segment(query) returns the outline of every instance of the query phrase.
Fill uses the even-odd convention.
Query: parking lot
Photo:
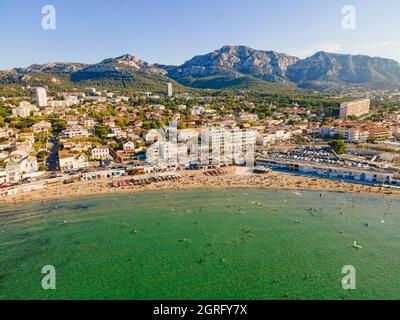
[[[370,169],[375,169],[379,168],[366,162],[355,160],[346,160],[341,158],[336,155],[328,148],[296,148],[296,149],[285,151],[271,151],[263,153],[264,158],[265,157],[284,160],[285,159],[302,162],[321,164],[327,164],[331,165],[351,168]]]

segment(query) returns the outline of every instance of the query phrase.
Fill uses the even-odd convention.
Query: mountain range
[[[301,88],[325,90],[334,87],[361,87],[377,89],[395,89],[400,88],[400,65],[398,61],[382,58],[363,55],[337,54],[320,51],[305,59],[274,51],[267,51],[257,50],[244,46],[225,46],[208,54],[196,56],[179,66],[155,64],[152,65],[130,54],[104,60],[96,64],[68,63],[50,63],[42,65],[35,64],[25,68],[16,68],[5,71],[0,71],[0,85],[20,84],[39,85],[45,84],[51,87],[65,86],[72,87],[79,85],[96,85],[129,90],[146,90],[163,91],[166,82],[173,82],[176,89],[184,90],[188,87],[208,89],[245,88],[270,88],[276,85],[290,87],[297,86]]]

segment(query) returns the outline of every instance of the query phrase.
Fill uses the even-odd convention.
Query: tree
[[[344,140],[344,138],[343,134],[339,133],[336,133],[334,136],[334,140]]]
[[[106,139],[108,134],[109,134],[110,130],[111,129],[107,126],[101,125],[102,124],[97,124],[94,126],[95,134],[96,136],[102,140]]]
[[[40,150],[42,151],[39,151],[36,155],[37,160],[39,161],[43,161],[48,157],[49,153],[49,152],[45,150]]]
[[[180,122],[179,124],[178,122],[178,129],[186,129],[187,127],[186,123],[184,123]]]
[[[66,121],[65,120],[55,119],[51,119],[50,121],[52,125],[52,131],[55,132],[60,132],[66,129],[67,125]]]
[[[344,140],[333,140],[328,143],[331,148],[338,154],[344,154],[346,150],[345,144]]]

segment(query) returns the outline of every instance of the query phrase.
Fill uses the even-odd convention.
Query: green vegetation
[[[60,132],[66,129],[67,125],[66,121],[65,120],[57,119],[51,119],[49,120],[52,126],[52,131],[55,132]]]
[[[345,141],[343,140],[332,140],[334,141],[330,141],[328,144],[336,153],[340,155],[340,154],[344,154],[346,152],[346,148]]]
[[[110,128],[107,126],[99,124],[96,124],[94,128],[95,132],[95,134],[99,139],[104,140],[108,137],[107,136],[110,132]]]

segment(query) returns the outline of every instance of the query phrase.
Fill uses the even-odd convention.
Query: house
[[[85,155],[81,154],[74,154],[70,153],[67,151],[62,151],[60,152],[59,153],[59,165],[61,170],[77,170],[88,167],[89,165],[88,161]]]
[[[79,126],[76,126],[68,128],[67,129],[62,131],[61,136],[62,134],[62,139],[68,139],[78,137],[89,137],[90,135],[90,133],[85,129]]]
[[[205,108],[201,106],[193,106],[190,111],[190,114],[193,115],[200,115],[204,113],[205,112]]]
[[[95,120],[93,119],[85,119],[83,120],[83,124],[86,128],[87,127],[91,128],[95,126]]]
[[[6,167],[0,171],[0,182],[17,182],[23,179],[24,175],[35,174],[33,173],[38,173],[38,165],[36,157],[30,156],[26,156],[22,158],[20,157],[11,157],[7,159],[8,161]]]
[[[32,143],[36,142],[35,141],[34,133],[32,132],[21,132],[18,136],[19,139],[27,140],[31,142]]]
[[[18,155],[22,157],[20,158],[23,158],[27,156],[31,153],[34,152],[34,148],[33,148],[31,140],[30,141],[29,139],[22,142],[16,142],[14,146],[14,150],[12,151],[10,155],[12,156],[14,155]]]
[[[120,127],[115,126],[110,128],[110,133],[106,136],[111,138],[113,137],[117,137],[122,138],[127,136],[126,132],[121,129]]]
[[[250,122],[257,122],[259,119],[257,115],[257,114],[248,113],[244,112],[243,112],[239,114],[238,121],[241,122],[249,121]]]
[[[90,141],[79,141],[75,142],[73,141],[71,142],[67,142],[63,143],[64,147],[64,149],[67,149],[71,151],[76,151],[80,153],[89,150],[92,146],[92,142]]]
[[[25,158],[20,162],[21,168],[21,170],[23,174],[28,173],[38,172],[38,167],[37,158],[33,156],[29,156]]]
[[[160,104],[156,104],[158,105],[152,105],[152,108],[157,111],[159,112],[165,110],[165,106]]]
[[[9,182],[9,178],[8,171],[6,169],[2,168],[0,168],[0,184],[6,183]]]
[[[133,141],[129,141],[123,144],[123,149],[124,151],[129,150],[133,150],[135,149],[135,145]]]
[[[108,147],[104,146],[100,146],[100,147],[93,148],[91,152],[91,157],[94,159],[98,160],[102,160],[110,158],[110,151]]]
[[[33,131],[36,135],[36,133],[45,132],[49,132],[51,129],[51,123],[46,121],[40,121],[32,126]]]
[[[144,138],[146,142],[165,141],[166,141],[166,137],[165,132],[161,129],[151,129],[145,134]]]
[[[125,164],[130,162],[137,161],[139,160],[139,156],[137,154],[135,149],[128,149],[124,150],[120,150],[116,152],[118,158],[121,162]]]
[[[69,116],[66,118],[67,126],[68,127],[78,126],[80,122],[80,119],[75,116]]]
[[[5,128],[1,128],[0,126],[0,138],[4,138],[7,139],[11,136],[13,135],[13,130],[7,126]]]
[[[7,156],[9,156],[7,152],[0,151],[0,160],[4,160],[5,159],[9,157]]]
[[[277,143],[290,140],[292,136],[292,133],[284,130],[285,129],[277,129],[265,134],[259,134],[257,137],[257,144],[263,146]]]

